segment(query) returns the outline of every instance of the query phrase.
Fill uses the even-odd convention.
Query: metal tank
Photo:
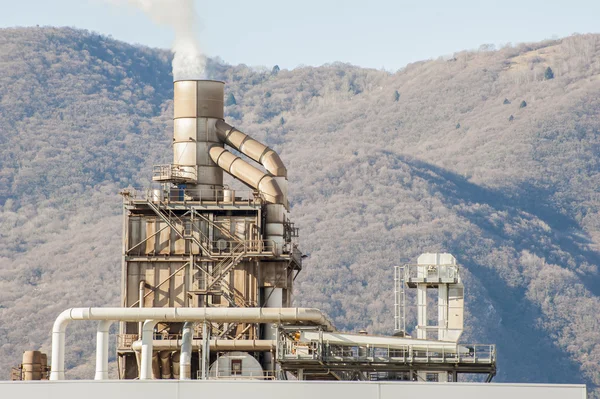
[[[23,354],[22,364],[23,370],[23,380],[29,381],[32,380],[41,380],[42,378],[43,365],[42,364],[42,353],[39,351],[25,351]]]
[[[260,364],[253,356],[246,352],[230,352],[225,355],[220,357],[211,365],[209,375],[210,378],[231,379],[242,379],[246,380],[250,378],[263,379],[264,375],[263,370]]]

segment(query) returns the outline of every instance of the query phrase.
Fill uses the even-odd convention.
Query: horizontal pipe
[[[447,353],[468,353],[468,348],[460,347],[454,342],[448,342],[433,340],[414,339],[410,338],[376,336],[331,332],[301,331],[300,342],[321,341],[336,345],[363,346],[381,347],[395,349],[409,349],[421,351],[443,351]]]
[[[269,351],[276,348],[276,340],[228,340],[222,339],[220,340],[210,340],[210,346],[211,350],[220,351]],[[183,347],[183,340],[154,340],[153,347],[155,351],[176,351]],[[201,340],[197,339],[192,341],[191,346],[193,350],[197,350],[201,348],[202,344]],[[133,343],[131,347],[133,351],[139,351],[142,347],[142,343],[138,340]]]
[[[271,203],[280,204],[284,203],[284,194],[274,178],[268,174],[261,171],[235,155],[221,147],[212,147],[209,152],[212,160],[221,168],[236,178],[261,192],[267,201]]]
[[[52,355],[51,380],[64,380],[65,331],[70,321],[77,320],[109,320],[114,321],[145,322],[145,328],[150,334],[152,322],[184,322],[188,321],[201,322],[217,322],[222,323],[229,322],[252,323],[280,323],[307,322],[322,326],[327,331],[335,331],[333,324],[320,310],[309,308],[93,308],[73,308],[63,311],[57,318],[53,326],[52,335]],[[152,348],[152,338],[148,338],[146,348]],[[149,370],[144,370],[147,377]],[[143,341],[145,335],[141,334]]]
[[[217,134],[222,141],[264,166],[266,170],[274,176],[281,177],[287,177],[287,170],[279,156],[275,151],[247,135],[232,126],[219,119],[216,123]]]

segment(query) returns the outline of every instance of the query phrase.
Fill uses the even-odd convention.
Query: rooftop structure
[[[344,380],[382,381],[387,380],[457,382],[460,374],[483,374],[489,383],[497,371],[495,345],[459,344],[463,326],[464,290],[457,261],[451,254],[422,254],[414,264],[395,268],[395,329],[392,337],[340,332],[319,309],[291,308],[294,279],[302,269],[302,255],[298,246],[298,230],[291,221],[287,191],[287,169],[276,152],[225,122],[223,108],[224,82],[187,80],[174,82],[174,118],[173,163],[153,168],[154,187],[142,190],[123,190],[123,242],[121,308],[71,308],[59,315],[54,325],[49,380],[65,380],[65,336],[70,322],[92,320],[98,321],[95,380],[106,380],[109,376],[108,352],[110,325],[118,323],[117,348],[118,378],[125,380],[177,379]],[[416,337],[410,337],[407,325],[407,289],[415,288],[417,316]],[[48,368],[40,362],[27,363],[21,376],[36,380],[47,375]],[[236,191],[223,185],[223,171],[249,187],[247,191]],[[432,290],[437,292],[437,304],[431,308],[429,294]],[[247,161],[229,151],[227,146],[247,157]]]

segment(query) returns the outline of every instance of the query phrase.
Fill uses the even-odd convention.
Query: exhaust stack
[[[171,183],[184,190],[186,196],[192,199],[209,200],[221,199],[223,190],[223,170],[252,188],[258,191],[267,203],[287,205],[287,170],[276,152],[224,122],[224,82],[209,80],[182,80],[174,82],[174,117],[173,164],[154,166],[153,181]],[[262,171],[230,153],[223,148],[226,143],[263,166],[267,171]]]

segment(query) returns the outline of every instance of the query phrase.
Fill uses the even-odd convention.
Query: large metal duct
[[[174,82],[174,141],[173,146],[174,156],[173,163],[178,172],[186,181],[186,192],[194,197],[205,199],[215,198],[215,193],[221,190],[223,186],[223,172],[211,159],[209,152],[212,147],[222,147],[223,145],[217,134],[216,123],[223,119],[224,83],[219,81],[201,80],[186,80]]]
[[[212,147],[210,150],[210,155],[212,159],[217,165],[230,174],[253,188],[258,190],[264,196],[266,201],[275,204],[282,204],[284,200],[284,195],[274,178],[258,169],[221,147]]]
[[[218,135],[221,140],[264,166],[266,170],[274,176],[281,177],[287,177],[287,170],[279,156],[275,151],[233,127],[223,121],[217,121],[216,126]]]

